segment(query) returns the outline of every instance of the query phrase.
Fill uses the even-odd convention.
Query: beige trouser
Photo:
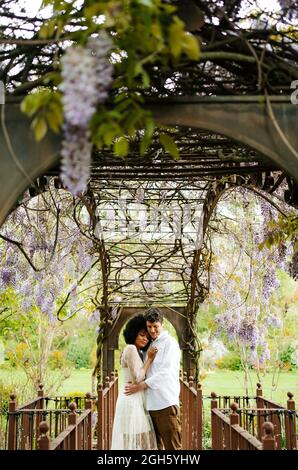
[[[152,420],[156,435],[158,448],[160,450],[182,450],[181,441],[181,435],[180,426],[179,411],[178,406],[171,406],[164,409],[160,410],[149,411]]]

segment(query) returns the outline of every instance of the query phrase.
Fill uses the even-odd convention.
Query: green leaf
[[[115,128],[109,128],[103,135],[103,139],[106,146],[109,147],[112,145],[113,141],[115,138],[119,133],[117,129]]]
[[[53,37],[55,32],[56,23],[56,19],[54,18],[50,20],[49,20],[43,24],[38,32],[38,36],[42,39],[45,39]]]
[[[50,128],[56,133],[58,133],[63,120],[62,114],[58,114],[58,112],[53,110],[48,109],[50,110],[45,113],[45,116]]]
[[[138,0],[138,3],[146,7],[151,8],[152,8],[152,7],[154,3],[152,0]]]
[[[137,77],[140,75],[142,80],[142,84],[144,88],[148,88],[150,84],[150,78],[148,74],[145,69],[144,69],[140,63],[137,63],[134,70],[134,76]]]
[[[84,9],[84,14],[87,19],[92,19],[90,18],[95,17],[101,15],[103,12],[103,5],[99,3],[100,4],[96,3],[92,5],[85,8]]]
[[[162,32],[161,26],[159,21],[155,21],[151,26],[151,31],[153,36],[157,39],[161,41],[163,41]]]
[[[27,95],[22,101],[20,107],[22,112],[26,114],[30,117],[32,117],[39,108],[41,103],[41,98],[40,93],[34,93]]]
[[[183,40],[183,46],[182,48],[184,53],[192,60],[198,60],[200,56],[200,50],[199,43],[196,37],[191,34],[187,32],[185,32]]]
[[[179,156],[179,151],[172,137],[166,134],[160,134],[159,139],[161,144],[168,153],[176,160],[178,160],[180,155]]]
[[[182,50],[184,31],[184,24],[178,17],[174,17],[172,24],[170,25],[169,32],[169,46],[171,53],[174,58],[175,59],[179,59],[181,54]]]
[[[34,132],[36,140],[39,141],[41,141],[45,135],[47,131],[47,124],[45,119],[46,118],[37,116],[32,122],[32,128]]]
[[[122,157],[128,156],[127,155],[129,150],[129,143],[127,139],[123,136],[121,137],[119,137],[114,144],[114,151],[115,155]]]
[[[146,134],[145,134],[140,143],[140,152],[141,156],[143,156],[148,148],[152,140],[151,137]]]
[[[154,118],[148,117],[145,122],[146,128],[146,134],[151,138],[153,135],[155,127],[155,123],[153,119]]]
[[[58,85],[61,83],[62,79],[61,74],[57,72],[47,72],[49,73],[45,74],[43,81],[44,84],[48,84],[50,83],[57,86]]]

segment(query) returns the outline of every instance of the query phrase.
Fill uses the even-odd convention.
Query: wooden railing
[[[101,384],[98,385],[98,396],[97,405],[98,409],[97,426],[97,448],[100,450],[109,450],[111,446],[112,431],[115,412],[117,397],[118,399],[118,376],[116,372],[112,372],[111,377],[106,377],[104,386]]]
[[[262,391],[261,384],[257,383],[257,387],[256,408],[264,411],[258,416],[258,436],[260,436],[260,428],[265,421],[269,421],[273,423],[276,440],[277,449],[285,448],[288,450],[293,450],[297,449],[297,429],[295,403],[293,399],[293,394],[289,392],[287,394],[288,399],[287,402],[287,408],[271,400],[265,398]]]
[[[42,421],[39,426],[40,437],[38,438],[37,447],[40,450],[92,450],[92,402],[90,399],[86,401],[86,409],[78,417],[76,410],[76,404],[72,402],[69,406],[68,425],[56,438],[51,440],[48,435],[49,427],[48,423],[46,421]]]
[[[218,405],[216,394],[213,394],[211,402],[211,417],[212,439],[212,450],[276,450],[276,442],[274,436],[274,428],[273,424],[269,422],[263,423],[262,428],[263,433],[262,442],[252,435],[249,432],[239,425],[238,405],[234,402],[231,406],[231,412],[227,417],[226,409],[218,409],[217,405]]]
[[[292,394],[288,393],[287,405],[284,407],[264,397],[260,384],[257,384],[256,396],[218,396],[214,393],[209,397],[202,395],[201,384],[195,385],[192,377],[180,376],[181,396],[182,448],[189,450],[203,449],[203,431],[206,426],[206,408],[202,402],[211,399],[211,409],[212,447],[218,449],[228,448],[258,450],[266,445],[269,449],[274,440],[274,449],[297,449],[297,425],[295,405]],[[33,450],[37,448],[60,449],[92,449],[92,436],[94,429],[92,422],[96,414],[92,412],[92,400],[96,400],[88,393],[85,398],[76,396],[70,404],[71,397],[44,397],[42,387],[40,385],[37,398],[17,408],[16,395],[11,395],[7,417],[7,448],[11,450]],[[98,450],[109,450],[111,445],[112,430],[118,392],[118,375],[113,372],[110,377],[106,377],[104,385],[99,384],[97,402],[97,423],[95,429]],[[208,442],[210,438],[210,433],[204,435]]]
[[[44,398],[43,385],[39,384],[38,396],[36,399],[32,400],[17,408],[16,395],[11,393],[8,411],[8,442],[7,446],[9,450],[15,450],[20,447],[22,449],[29,449],[30,433],[30,416],[28,412],[38,409],[43,409]],[[23,430],[20,443],[18,446],[17,431],[18,428],[17,423]],[[39,429],[39,424],[41,420],[40,414],[36,414],[36,429]],[[21,416],[20,424],[18,421],[17,416]]]
[[[7,428],[7,445],[4,447],[10,450],[33,450],[37,448],[37,443],[40,436],[40,423],[46,421],[47,431],[50,440],[54,439],[66,429],[68,425],[68,417],[70,410],[74,407],[78,416],[82,414],[87,409],[92,409],[92,402],[93,398],[87,393],[85,398],[81,397],[75,397],[74,403],[66,409],[66,405],[70,404],[71,397],[44,397],[41,385],[38,393],[39,397],[17,408],[16,395],[12,394],[9,404],[9,410],[7,416],[8,425]],[[82,408],[77,410],[77,403]],[[42,428],[45,429],[45,424]]]
[[[261,385],[257,384],[256,396],[218,396],[214,393],[209,397],[202,395],[202,389],[200,383],[195,387],[192,377],[187,378],[186,372],[180,376],[181,392],[181,413],[182,435],[182,445],[183,449],[203,449],[202,439],[205,427],[208,421],[206,409],[203,404],[206,400],[211,401],[216,397],[217,403],[216,408],[221,412],[220,416],[225,415],[221,420],[225,423],[230,419],[231,409],[235,401],[237,407],[238,423],[234,422],[239,435],[240,448],[255,449],[262,444],[267,427],[266,423],[271,423],[273,426],[273,431],[276,450],[283,449],[292,450],[297,449],[297,428],[295,404],[292,393],[288,392],[288,398],[286,407],[278,404],[264,397],[263,396]],[[224,433],[226,424],[222,424]],[[213,438],[213,430],[212,432],[211,441]]]
[[[181,394],[180,392],[181,408],[181,416],[182,438],[182,448],[190,450],[197,449],[202,449],[202,391],[201,384],[198,384],[195,388],[192,375],[188,380],[185,373],[184,376],[180,376]]]

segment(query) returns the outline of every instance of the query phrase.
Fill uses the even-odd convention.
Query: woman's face
[[[135,340],[135,343],[134,343],[137,348],[137,349],[141,349],[145,347],[148,344],[149,340],[149,336],[148,332],[144,329],[140,330]]]

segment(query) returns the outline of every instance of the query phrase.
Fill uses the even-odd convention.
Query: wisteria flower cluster
[[[109,60],[109,54],[112,48],[112,40],[103,32],[95,38],[91,37],[86,46],[72,46],[68,48],[61,60],[63,81],[59,87],[63,94],[62,101],[65,115],[64,136],[62,147],[62,155],[61,178],[63,182],[73,195],[77,195],[85,191],[90,174],[90,165],[92,149],[88,127],[91,119],[98,105],[103,104],[108,95],[108,90],[112,81],[113,67]]]
[[[94,259],[92,252],[92,242],[84,238],[73,221],[69,220],[66,208],[62,215],[63,221],[60,226],[56,249],[51,259],[51,252],[53,248],[53,219],[48,213],[48,217],[43,217],[45,207],[38,201],[31,200],[30,207],[34,210],[30,215],[30,220],[22,207],[18,208],[5,225],[3,231],[6,237],[20,240],[24,249],[38,270],[34,271],[17,246],[8,242],[3,242],[3,249],[0,259],[0,292],[6,292],[7,288],[13,289],[21,311],[25,313],[36,308],[53,324],[57,321],[57,310],[69,292],[69,299],[64,309],[66,316],[70,316],[88,306],[86,299],[89,294],[87,289],[84,294],[80,294],[80,290],[84,291],[91,283],[87,276],[82,288],[78,290],[78,280],[90,269]],[[68,193],[62,196],[67,207],[67,198],[72,199]],[[18,224],[16,229],[15,221],[18,217]],[[45,202],[48,196],[43,195]],[[41,211],[36,210],[38,206]]]

